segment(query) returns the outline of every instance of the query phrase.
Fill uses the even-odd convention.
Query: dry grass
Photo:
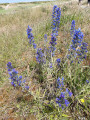
[[[11,14],[7,15],[9,14],[3,14],[0,20],[0,33],[1,37],[0,42],[1,42],[0,46],[2,55],[1,58],[2,56],[1,60],[4,60],[5,64],[8,60],[10,60],[10,58],[17,56],[18,58],[18,55],[16,55],[23,51],[25,51],[24,49],[26,48],[27,50],[26,45],[28,45],[27,40],[26,30],[28,25],[30,25],[33,29],[34,37],[39,31],[39,29],[42,25],[43,23],[43,28],[49,19],[50,21],[48,14],[50,15],[49,10],[47,12],[46,7],[45,9],[46,11],[45,12],[41,9],[43,8],[38,7],[38,8],[31,9],[31,8],[26,10],[22,10],[18,12]],[[6,57],[6,59],[3,59],[3,57]],[[9,59],[7,58],[9,57]],[[9,53],[9,56],[8,55]]]

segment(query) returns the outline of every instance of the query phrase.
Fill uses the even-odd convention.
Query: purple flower
[[[65,99],[65,103],[66,107],[69,105],[69,101]]]
[[[54,5],[52,15],[52,33],[55,33],[57,35],[60,22],[61,10],[61,9],[56,6],[58,5]]]
[[[23,79],[22,78],[22,76],[19,76],[19,80]]]
[[[38,63],[45,63],[45,59],[43,58],[45,58],[44,53],[43,53],[41,48],[38,48],[37,50],[37,54],[36,59]]]
[[[25,86],[25,89],[29,90],[29,86]]]
[[[15,87],[22,87],[22,83],[25,83],[25,80],[22,81],[22,76],[18,76],[18,71],[17,71],[12,67],[11,62],[8,62],[7,64],[8,72],[10,76],[11,81],[11,85],[13,85]]]
[[[86,53],[88,52],[87,49],[87,45],[88,47],[87,43],[83,42],[82,41],[81,47],[77,50],[78,58],[78,59],[82,60],[86,58]]]
[[[8,71],[11,71],[13,68],[10,61],[9,63],[8,61],[7,65]]]
[[[64,80],[63,76],[61,80],[58,76],[57,82],[58,88],[60,88],[61,91],[64,86],[64,84],[63,81]]]
[[[70,32],[71,36],[73,37],[75,30],[75,21],[73,19],[72,22]]]
[[[34,42],[33,45],[33,46],[35,50],[37,46]]]
[[[50,45],[53,46],[55,46],[57,44],[56,41],[57,40],[55,36],[54,35],[53,33],[51,36],[51,38]]]
[[[83,34],[80,29],[76,30],[75,31],[72,42],[71,49],[75,50],[82,45],[81,44],[81,43],[83,39]]]
[[[66,98],[65,100],[65,93],[63,92],[61,92],[61,94],[57,99],[56,97],[56,102],[59,106],[59,108],[60,106],[63,110],[65,105],[66,105],[66,108],[69,104],[69,102]]]
[[[25,81],[27,80],[23,80],[23,83],[27,82]]]
[[[57,41],[56,36],[55,37],[53,33],[51,36],[51,38],[49,50],[52,54],[53,57],[54,53],[54,52],[56,48],[55,45],[57,44],[56,41],[56,39]]]
[[[75,31],[75,27],[74,23],[76,22],[72,21],[72,30],[71,28],[73,35],[72,44],[70,45],[69,54],[67,56],[68,59],[72,59],[70,60],[73,61],[72,58],[73,57],[77,59],[78,63],[80,63],[82,61],[84,61],[82,60],[86,58],[86,53],[88,52],[87,49],[87,45],[88,47],[87,43],[83,42],[83,35],[84,37],[83,33],[82,33],[80,28],[76,30]]]
[[[86,80],[87,83],[89,83],[89,80]]]
[[[66,90],[66,91],[69,95],[70,98],[72,96],[72,92],[69,91],[67,87]]]
[[[51,68],[53,68],[53,65],[50,61],[49,66]]]
[[[57,66],[60,66],[60,63],[61,61],[59,57],[57,60],[56,58],[56,62]]]
[[[34,37],[32,33],[31,34],[32,29],[28,26],[27,31],[27,33],[29,41],[30,44],[33,45],[34,49],[36,49],[36,44],[34,42]]]
[[[20,80],[19,79],[18,85],[21,86],[22,81]]]

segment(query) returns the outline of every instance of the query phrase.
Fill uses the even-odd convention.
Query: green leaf
[[[64,117],[70,117],[68,115],[64,114],[61,115]]]
[[[18,108],[20,108],[20,105],[18,104],[15,106]]]

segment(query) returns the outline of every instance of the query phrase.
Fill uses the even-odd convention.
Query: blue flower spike
[[[37,54],[36,58],[37,62],[42,64],[45,63],[45,59],[43,58],[45,58],[44,53],[43,53],[41,48],[38,48],[37,50]]]
[[[12,66],[11,62],[8,62],[7,65],[9,76],[10,74],[11,85],[15,87],[22,87],[23,89],[22,83],[25,84],[25,80],[22,80],[22,76],[18,76],[18,71],[15,70]],[[27,90],[29,89],[28,86],[24,88],[28,89]]]
[[[65,108],[66,105],[66,108],[69,104],[69,102],[66,98],[65,100],[65,92],[61,92],[61,94],[57,99],[56,97],[56,102],[59,106],[60,107],[63,109]]]
[[[30,44],[34,46],[33,47],[35,50],[37,46],[36,45],[34,42],[34,37],[32,33],[31,32],[32,30],[30,26],[28,24],[27,33],[27,34],[29,41]]]
[[[71,37],[73,37],[75,30],[75,21],[73,19],[72,22],[70,31]]]

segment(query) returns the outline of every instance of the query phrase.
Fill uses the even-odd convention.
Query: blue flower
[[[8,61],[7,65],[8,71],[11,71],[13,68],[10,61],[9,63]]]
[[[15,86],[14,81],[13,82],[12,80],[11,85]]]
[[[80,29],[76,30],[75,31],[72,42],[71,49],[75,50],[82,45],[81,44],[81,43],[83,39],[83,34]]]
[[[51,68],[53,68],[53,65],[50,61],[49,66]]]
[[[53,33],[51,36],[51,41],[50,42],[51,46],[55,46],[57,44],[56,41],[57,40],[55,36],[54,35]]]
[[[13,85],[15,87],[22,87],[22,83],[25,83],[25,80],[22,81],[22,76],[18,76],[18,71],[15,70],[12,66],[11,62],[8,62],[7,64],[8,72],[10,76],[11,81],[11,85]]]
[[[32,29],[28,26],[27,30],[28,40],[29,38],[29,42],[31,45],[34,41],[33,40],[34,38],[32,32],[31,34]]]
[[[69,101],[66,99],[65,98],[65,102],[66,108],[69,104]]]
[[[69,91],[67,87],[66,90],[66,91],[69,95],[70,98],[72,96],[72,92]]]
[[[45,57],[43,53],[41,48],[38,48],[37,50],[37,54],[36,59],[38,63],[45,63],[45,58],[44,60]]]
[[[54,5],[52,15],[52,33],[55,33],[57,35],[60,22],[61,11],[60,8],[57,7],[57,5]]]
[[[19,80],[23,79],[22,78],[22,76],[19,76]]]
[[[32,29],[28,26],[27,31],[27,33],[29,41],[30,44],[33,45],[34,49],[36,49],[36,44],[34,42],[34,37],[32,33],[31,34]]]
[[[25,86],[25,89],[28,90],[29,90],[29,86]]]
[[[58,35],[58,31],[60,22],[61,11],[60,8],[57,7],[57,5],[54,5],[52,15],[52,24],[51,28],[52,26],[52,31],[50,44],[49,49],[49,53],[51,57],[51,60],[53,56],[54,56],[56,48],[55,45],[57,44],[56,41],[57,41],[56,36]],[[44,36],[45,40],[47,40],[47,35]]]
[[[61,61],[59,57],[57,60],[56,58],[56,62],[57,66],[60,66],[60,63]]]
[[[82,60],[86,58],[86,53],[88,52],[87,49],[87,45],[88,47],[87,43],[83,42],[82,41],[81,48],[80,46],[79,50],[77,50],[78,57],[81,61]]]
[[[82,33],[80,28],[76,30],[75,29],[75,24],[74,26],[75,22],[76,21],[72,21],[72,30],[71,28],[73,35],[72,44],[70,45],[69,54],[67,56],[68,59],[71,59],[71,64],[73,60],[72,61],[72,57],[76,58],[79,64],[81,61],[84,61],[82,60],[86,58],[86,53],[88,52],[87,49],[87,45],[88,47],[87,43],[83,42],[83,35],[84,37],[83,33]]]
[[[75,21],[73,19],[72,22],[70,32],[71,36],[73,37],[75,30]]]
[[[27,35],[31,35],[30,34],[32,30],[29,26],[29,24],[27,30]]]
[[[23,83],[27,82],[25,81],[27,80],[23,80]]]
[[[86,80],[87,83],[89,83],[89,80]]]
[[[11,62],[8,62],[7,65],[7,67],[10,67],[11,66]]]
[[[69,104],[69,102],[66,98],[65,100],[65,93],[63,92],[61,92],[61,94],[57,99],[56,97],[56,102],[59,106],[59,108],[60,106],[63,110],[65,105],[66,105],[66,108]]]
[[[49,50],[52,54],[53,57],[54,53],[54,52],[56,49],[55,45],[57,44],[56,41],[57,40],[55,35],[53,34],[52,33],[51,38]]]
[[[35,50],[37,46],[34,42],[33,45],[33,46]]]
[[[22,81],[20,79],[18,82],[19,87],[20,86],[21,86]]]
[[[61,91],[64,86],[64,84],[63,81],[64,80],[63,76],[61,80],[58,76],[57,82],[58,88],[60,88]]]

